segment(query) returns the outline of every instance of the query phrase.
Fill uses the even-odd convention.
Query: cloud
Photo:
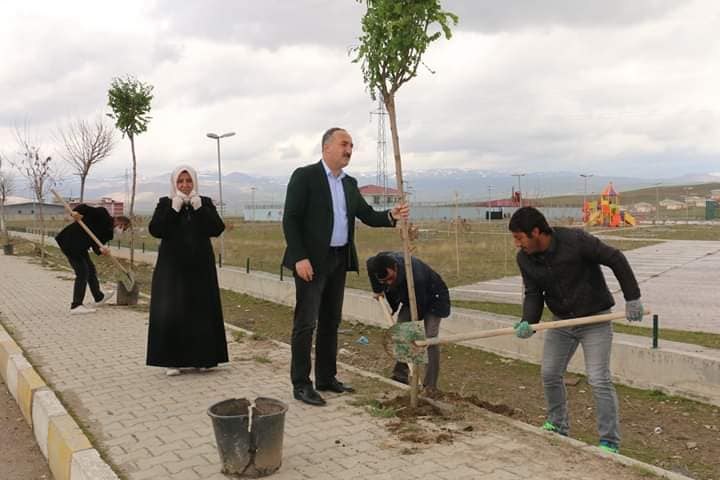
[[[237,0],[230,2],[223,0],[207,0],[200,2],[179,2],[172,0],[158,0],[152,13],[154,17],[168,26],[168,31],[175,35],[211,40],[218,43],[230,43],[270,49],[295,45],[338,45],[346,48],[353,45],[360,32],[359,21],[366,7],[354,1],[318,0],[292,1],[280,0],[264,0],[260,3],[254,0]]]
[[[680,6],[680,2],[673,0],[607,0],[600,2],[592,0],[545,0],[540,2],[531,0],[508,0],[499,2],[494,0],[447,0],[442,3],[444,9],[460,16],[459,29],[493,33],[503,31],[515,31],[527,29],[544,29],[548,27],[560,26],[574,28],[594,28],[626,26],[650,21],[667,15]]]

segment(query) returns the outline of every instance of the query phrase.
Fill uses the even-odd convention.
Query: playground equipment
[[[614,188],[611,181],[603,191],[597,201],[586,201],[583,206],[583,222],[588,226],[597,225],[609,227],[632,226],[636,225],[636,219],[625,208],[620,205],[619,200],[620,195]]]

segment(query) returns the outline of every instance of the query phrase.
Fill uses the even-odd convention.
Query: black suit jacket
[[[296,262],[303,259],[310,259],[314,273],[319,274],[327,272],[327,262],[334,220],[331,192],[325,169],[321,161],[316,163],[295,169],[288,184],[283,217],[283,230],[287,245],[283,259],[283,265],[294,271]],[[388,211],[376,211],[370,207],[359,192],[356,179],[346,175],[342,181],[347,206],[348,226],[347,271],[358,271],[358,261],[354,241],[355,218],[359,218],[365,224],[375,227],[392,227],[396,224],[390,217]]]

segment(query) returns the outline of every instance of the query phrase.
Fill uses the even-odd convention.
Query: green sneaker
[[[599,448],[604,451],[610,453],[618,454],[619,453],[619,449],[618,445],[612,442],[610,442],[602,440],[599,444]]]
[[[551,422],[550,421],[546,421],[541,427],[543,430],[552,432],[557,433],[564,436],[567,436],[567,434],[561,431],[560,428]]]

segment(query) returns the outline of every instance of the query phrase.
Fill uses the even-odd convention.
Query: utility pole
[[[488,200],[487,217],[487,221],[491,223],[492,217],[492,208],[491,210],[492,204],[491,206],[492,200],[492,193],[493,185],[488,185]]]
[[[459,192],[455,191],[455,240],[456,260],[456,264],[457,276],[460,277],[460,269],[459,248],[459,229],[460,219],[458,207],[458,193]]]
[[[659,213],[660,209],[659,202],[659,186],[663,184],[661,183],[657,183],[655,184],[656,194],[656,208],[655,223],[659,225]]]
[[[594,174],[580,174],[580,177],[582,177],[584,181],[584,185],[583,202],[581,210],[581,217],[583,220],[584,223],[585,221],[585,208],[587,200],[586,201],[587,193],[587,186],[588,178],[590,178],[594,176]]]
[[[256,215],[255,210],[256,212],[255,205],[255,195],[256,187],[252,185],[251,190],[251,199],[252,217],[252,221],[256,221]]]
[[[377,115],[377,155],[376,178],[376,184],[382,188],[382,204],[385,209],[388,205],[387,184],[387,163],[386,159],[387,155],[386,126],[386,121],[387,113],[384,102],[381,95],[378,95],[378,107],[376,111],[370,112],[371,120],[373,115]]]

